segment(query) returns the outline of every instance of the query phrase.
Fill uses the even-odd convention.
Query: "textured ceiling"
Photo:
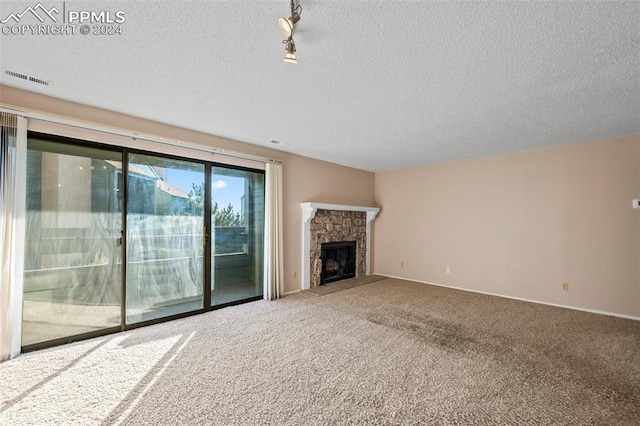
[[[86,104],[372,171],[381,171],[640,133],[640,2],[601,1],[581,2],[325,1],[302,0],[302,20],[296,25],[297,65],[282,63],[284,49],[276,18],[289,14],[289,1],[101,1],[81,2],[70,0],[65,3],[66,10],[121,10],[127,13],[122,35],[25,36],[1,35],[1,68],[52,81],[48,88],[2,74],[1,83]],[[37,3],[33,2],[0,2],[0,19]],[[44,6],[62,8],[62,2],[41,0]],[[268,143],[273,139],[289,144],[281,147]]]

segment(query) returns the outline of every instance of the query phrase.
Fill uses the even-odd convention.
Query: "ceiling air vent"
[[[50,82],[42,79],[30,76],[20,73],[8,70],[3,71],[5,74],[13,77],[22,79],[27,81],[46,86],[50,86]]]

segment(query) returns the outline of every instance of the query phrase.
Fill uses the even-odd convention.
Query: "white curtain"
[[[282,175],[282,164],[266,163],[265,208],[265,273],[264,280],[265,292],[264,290],[265,299],[272,300],[282,297],[283,293],[284,280],[283,269],[283,226],[282,222],[283,210]]]
[[[1,265],[0,296],[0,362],[17,356],[20,352],[22,316],[22,292],[24,257],[25,197],[26,191],[26,119],[4,112],[0,112],[0,258]]]

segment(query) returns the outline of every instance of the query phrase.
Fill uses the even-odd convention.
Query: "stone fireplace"
[[[303,243],[302,278],[301,289],[306,289],[351,276],[363,276],[370,274],[370,245],[371,223],[379,212],[379,208],[318,203],[301,203],[303,218]],[[332,247],[337,244],[342,245],[355,243],[354,254],[354,260],[344,261],[329,257],[327,263],[323,264],[322,259],[323,248]],[[354,271],[349,270],[348,265],[352,262]],[[323,279],[323,275],[329,279]]]

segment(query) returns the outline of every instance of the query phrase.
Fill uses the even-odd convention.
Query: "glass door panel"
[[[57,142],[31,137],[28,141],[27,170],[25,265],[24,279],[22,345],[25,346],[120,326],[121,322],[122,249],[121,245],[122,209],[120,194],[120,179],[122,168],[122,153]]]
[[[127,325],[202,309],[204,305],[204,241],[203,237],[204,215],[204,184],[205,164],[138,154],[129,154],[127,181],[127,228],[126,313]]]
[[[212,168],[212,212],[211,221],[213,243],[211,261],[212,278],[211,285],[211,305],[219,305],[262,296],[263,292],[264,210],[264,173],[257,171],[240,170],[218,166]]]

